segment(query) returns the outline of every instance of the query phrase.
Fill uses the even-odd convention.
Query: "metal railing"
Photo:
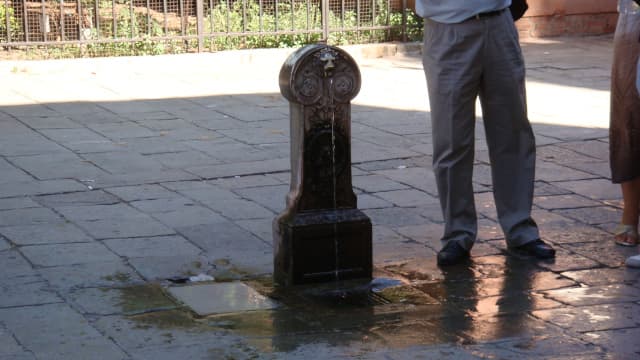
[[[421,22],[407,6],[407,0],[73,0],[0,0],[0,51],[27,51],[47,57],[61,57],[156,54],[211,51],[246,48],[288,47],[321,41],[336,45],[351,43],[365,43],[398,40],[402,41],[415,40],[421,36]]]

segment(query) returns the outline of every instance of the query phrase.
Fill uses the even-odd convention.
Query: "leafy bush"
[[[260,5],[256,0],[247,0],[244,4],[240,1],[222,1],[208,11],[205,27],[207,38],[207,47],[218,50],[261,47],[265,48],[282,47],[294,47],[319,41],[322,37],[322,25],[320,2],[308,3],[291,0],[291,2],[280,2]],[[377,12],[375,17],[364,22],[353,9],[340,12],[329,11],[329,25],[330,31],[328,40],[330,44],[341,45],[362,42],[375,42],[401,39],[402,30],[402,12],[390,10],[387,0],[377,0],[375,7]],[[408,39],[412,40],[421,38],[421,19],[407,9],[407,31]],[[374,27],[377,26],[390,26],[392,30],[368,29],[359,29],[359,27]],[[275,32],[288,32],[297,32],[293,34],[275,34]]]
[[[122,42],[92,43],[88,44],[83,51],[90,56],[102,56],[106,54],[121,55],[157,55],[169,52],[163,41],[153,40],[154,37],[162,36],[163,32],[162,25],[153,19],[147,22],[147,16],[141,16],[135,12],[131,12],[128,6],[115,7],[117,11],[115,24],[111,21],[104,23],[100,31],[100,38],[111,38],[122,39]],[[93,39],[98,39],[98,30],[92,27],[90,37]],[[112,10],[108,8],[112,4],[108,4],[106,14]],[[125,39],[137,39],[129,42]]]
[[[316,41],[320,39],[321,19],[317,16],[312,16],[307,24],[307,8],[305,3],[283,3],[271,4],[260,9],[260,5],[254,1],[247,1],[244,7],[244,17],[243,13],[243,2],[236,1],[231,4],[224,2],[218,4],[210,10],[205,25],[205,33],[214,34],[209,40],[209,46],[216,49],[251,48],[261,47],[269,48],[297,46]],[[309,31],[309,33],[289,34],[268,34],[279,31]],[[246,33],[250,34],[261,33],[260,35],[233,35],[237,33]],[[318,10],[316,6],[311,13]]]
[[[10,7],[6,6],[5,2],[0,2],[0,41],[6,41],[10,38],[15,41],[20,34],[20,28],[17,20],[14,13],[14,9]],[[8,20],[8,28],[7,25],[7,18]]]
[[[402,11],[391,7],[389,0],[359,0],[355,2],[346,0],[341,4],[333,1],[328,13],[329,38],[324,40],[321,1],[311,0],[286,0],[270,1],[248,0],[217,0],[212,3],[205,0],[204,27],[204,46],[212,51],[219,50],[251,48],[273,48],[296,47],[325,40],[331,45],[340,45],[398,40],[416,41],[422,38],[422,20],[407,8],[404,17]],[[129,0],[78,0],[82,3],[78,26],[78,43],[57,44],[50,39],[41,46],[27,46],[27,52],[34,50],[35,56],[51,58],[68,57],[134,55],[150,55],[196,51],[198,46],[196,18],[193,13],[181,13],[144,7],[143,3]],[[21,20],[16,17],[12,8],[7,7],[5,0],[0,0],[0,44],[8,39],[8,33],[14,41],[22,41]],[[68,33],[61,40],[74,40],[73,36]],[[43,0],[47,2],[59,0]]]

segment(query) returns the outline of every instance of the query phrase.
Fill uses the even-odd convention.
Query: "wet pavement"
[[[608,92],[612,37],[606,36],[522,41],[527,63],[529,112],[537,138],[538,154],[534,214],[545,240],[554,244],[559,252],[554,261],[538,261],[508,252],[496,221],[487,152],[479,118],[474,179],[480,233],[469,264],[440,270],[435,264],[442,224],[432,171],[429,110],[418,45],[379,45],[346,47],[361,67],[362,87],[352,106],[353,183],[359,206],[373,222],[374,280],[279,289],[272,282],[271,220],[284,209],[289,183],[289,107],[278,90],[277,72],[291,50],[263,50],[137,58],[91,59],[34,62],[0,62],[0,355],[1,359],[318,359],[635,359],[640,358],[640,271],[624,268],[624,259],[639,249],[615,246],[610,235],[621,214],[620,190],[608,181]]]

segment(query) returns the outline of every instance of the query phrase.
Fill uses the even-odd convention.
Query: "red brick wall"
[[[527,0],[529,8],[524,17],[516,23],[521,37],[548,37],[566,35],[595,35],[611,33],[615,30],[617,19],[617,0]],[[407,0],[407,7],[415,10],[415,0]]]
[[[528,0],[529,9],[523,18],[516,23],[522,37],[545,37],[567,35],[591,35],[611,33],[615,30],[617,18],[617,0]]]

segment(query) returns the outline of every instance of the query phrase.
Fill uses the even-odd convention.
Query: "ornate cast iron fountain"
[[[359,92],[361,83],[360,72],[354,60],[342,49],[322,44],[303,46],[291,55],[282,66],[279,77],[281,93],[290,103],[291,151],[291,181],[290,190],[286,198],[286,209],[273,221],[274,243],[274,278],[281,286],[372,277],[372,226],[369,218],[357,208],[357,198],[352,189],[351,164],[351,101]]]

